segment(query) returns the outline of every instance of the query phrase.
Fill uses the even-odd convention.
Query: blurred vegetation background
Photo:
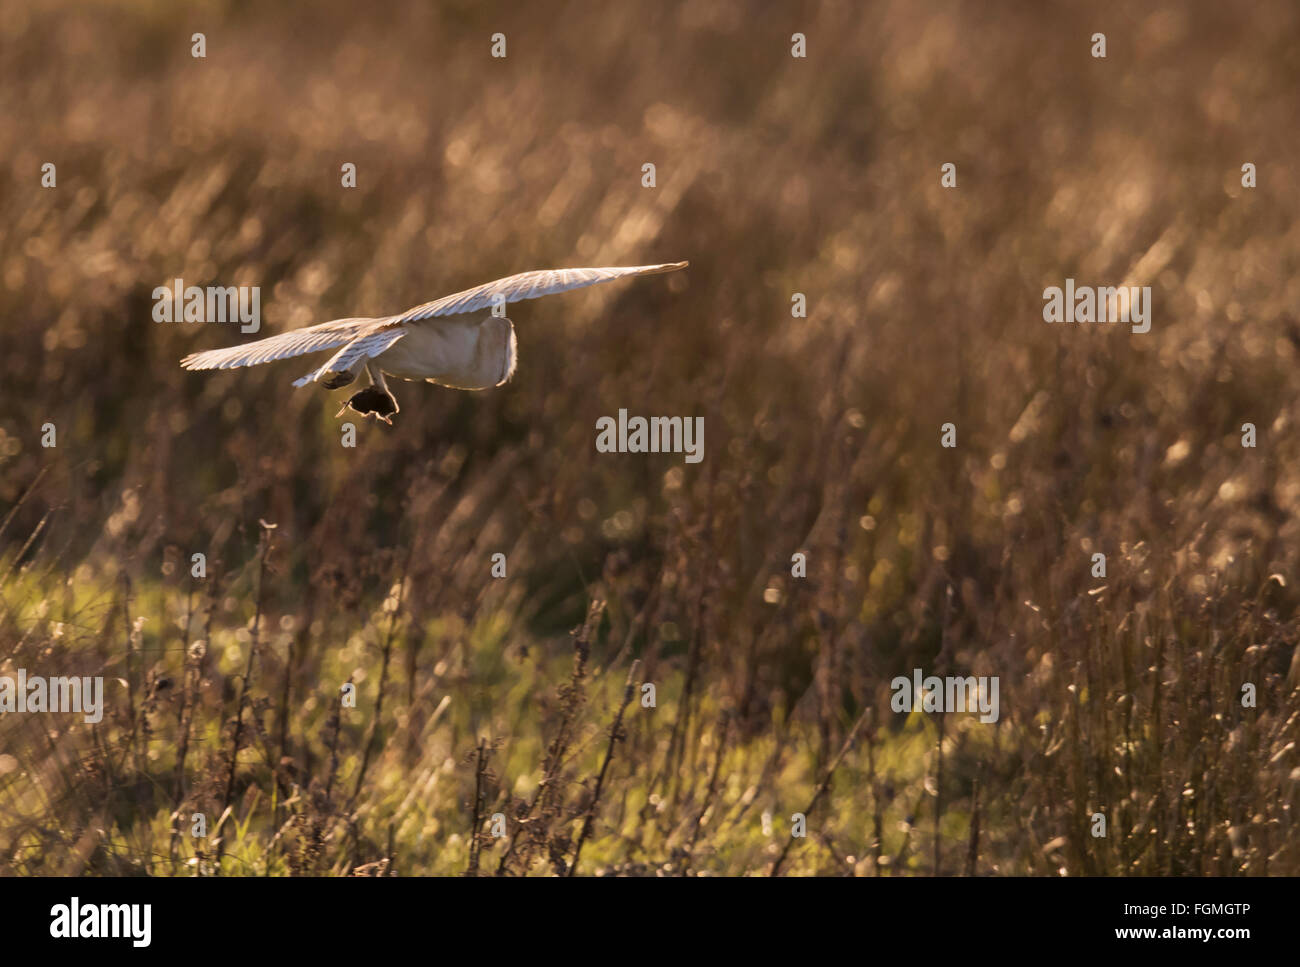
[[[107,713],[96,727],[71,714],[0,716],[0,872],[23,874],[569,873],[688,874],[1300,874],[1297,582],[1300,247],[1296,174],[1300,11],[1293,2],[671,2],[652,4],[14,2],[0,8],[0,674],[105,675]],[[359,422],[357,449],[340,447],[337,393],[291,389],[307,360],[218,374],[182,372],[180,356],[248,339],[233,326],[154,323],[151,291],[169,283],[261,286],[263,336],[336,317],[384,314],[520,270],[684,260],[688,271],[514,306],[521,362],[512,383],[481,394],[401,382],[395,428]],[[1153,286],[1153,330],[1043,324],[1042,289],[1064,281]],[[1001,718],[893,714],[889,679],[919,666],[928,674],[999,675]],[[596,454],[594,421],[618,412],[705,417],[705,456]],[[489,577],[494,552],[508,555],[507,579]],[[1244,162],[1258,165],[1258,189],[1240,187]],[[1095,31],[1107,33],[1107,59],[1089,56]],[[193,553],[207,554],[208,578],[190,577]],[[357,685],[357,708],[338,706],[345,681]],[[807,294],[808,318],[790,317],[794,292]],[[792,33],[807,34],[807,59],[791,57]],[[790,840],[794,813],[807,813],[807,837]],[[57,189],[39,186],[44,163],[57,164]],[[939,187],[945,162],[957,165],[958,188]],[[357,165],[357,189],[340,187],[343,163]],[[957,425],[958,447],[938,446],[945,422]],[[808,577],[791,577],[793,553],[807,554]],[[192,33],[206,34],[207,58],[191,57]]]

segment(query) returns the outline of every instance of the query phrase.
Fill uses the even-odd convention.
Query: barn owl
[[[505,304],[630,277],[667,273],[688,267],[686,261],[643,266],[542,270],[520,273],[432,301],[394,316],[345,318],[287,332],[243,345],[191,354],[180,361],[186,370],[224,369],[254,365],[329,349],[339,350],[322,365],[293,383],[297,388],[317,381],[330,390],[350,385],[364,368],[371,384],[350,397],[336,415],[341,417],[348,408],[390,424],[399,407],[386,382],[385,375],[408,380],[421,380],[462,390],[482,390],[501,385],[511,378],[516,366],[516,343],[513,323],[503,314]]]

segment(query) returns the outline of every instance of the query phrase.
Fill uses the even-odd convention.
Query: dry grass
[[[0,872],[77,874],[567,873],[675,874],[1298,874],[1300,383],[1300,232],[1294,119],[1300,114],[1295,4],[940,2],[598,5],[265,5],[51,2],[0,10],[0,217],[0,673],[106,675],[105,721],[35,715],[0,717]],[[396,428],[362,425],[357,450],[340,448],[333,397],[288,386],[306,365],[200,375],[179,370],[181,355],[243,339],[230,327],[154,324],[150,292],[170,282],[262,286],[264,334],[339,316],[386,313],[518,270],[691,259],[688,272],[519,305],[520,371],[507,387],[478,395],[404,383]],[[1153,286],[1151,333],[1044,325],[1041,290],[1064,280]],[[888,681],[913,669],[1001,677],[1001,720],[892,714]],[[595,419],[618,411],[706,417],[705,460],[595,453]],[[791,814],[812,804],[807,837],[788,844]],[[1108,32],[1108,59],[1087,56],[1092,31]],[[809,35],[809,59],[788,56],[793,31]],[[958,164],[958,190],[939,188],[941,163]],[[641,661],[633,702],[620,714],[632,661]],[[208,32],[208,59],[189,57],[193,31]],[[1260,166],[1257,190],[1238,186],[1244,161]],[[44,162],[58,164],[58,189],[38,187]],[[958,425],[958,449],[939,448],[942,423]],[[208,579],[188,577],[194,552],[208,554]],[[508,35],[509,57],[488,57],[493,32]],[[496,551],[508,554],[508,579],[487,576]],[[358,189],[339,186],[343,161],[358,165]],[[809,318],[790,318],[794,291],[808,294]],[[789,576],[793,552],[808,554],[808,578]],[[1243,422],[1259,427],[1257,449],[1239,446]],[[39,446],[42,423],[57,424],[57,449]],[[1109,558],[1104,582],[1088,574],[1095,551]],[[640,187],[644,162],[657,164],[658,188]],[[1258,707],[1241,707],[1242,682],[1258,686]],[[642,708],[640,682],[655,684],[657,708]],[[351,680],[358,707],[338,707]]]

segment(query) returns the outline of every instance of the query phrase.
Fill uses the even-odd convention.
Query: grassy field
[[[881,2],[592,4],[128,2],[15,1],[0,18],[0,674],[103,676],[105,715],[0,714],[0,873],[109,875],[1237,875],[1300,874],[1300,526],[1300,186],[1296,180],[1300,10],[1293,2]],[[514,305],[520,368],[510,384],[479,394],[402,382],[395,427],[357,421],[357,447],[340,446],[339,393],[290,387],[320,356],[228,373],[182,372],[181,356],[250,339],[233,326],[153,322],[155,286],[260,285],[264,335],[337,317],[385,314],[520,270],[688,260],[689,270]],[[1152,328],[1044,324],[1042,290],[1065,281],[1152,287]],[[596,420],[618,413],[704,417],[704,459],[596,452]],[[999,678],[1000,718],[893,711],[891,680],[913,671]]]

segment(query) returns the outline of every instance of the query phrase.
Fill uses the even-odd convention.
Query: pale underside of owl
[[[340,319],[284,333],[239,346],[191,354],[180,361],[187,370],[224,369],[249,366],[330,349],[338,349],[324,364],[294,382],[295,387],[319,381],[327,390],[348,386],[365,369],[372,385],[354,394],[339,411],[340,416],[349,406],[360,413],[389,423],[399,408],[383,377],[425,381],[461,390],[484,390],[503,384],[513,375],[516,364],[516,342],[513,324],[503,313],[506,304],[629,277],[667,273],[687,267],[687,261],[644,266],[542,270],[518,274],[430,302],[390,317]]]

